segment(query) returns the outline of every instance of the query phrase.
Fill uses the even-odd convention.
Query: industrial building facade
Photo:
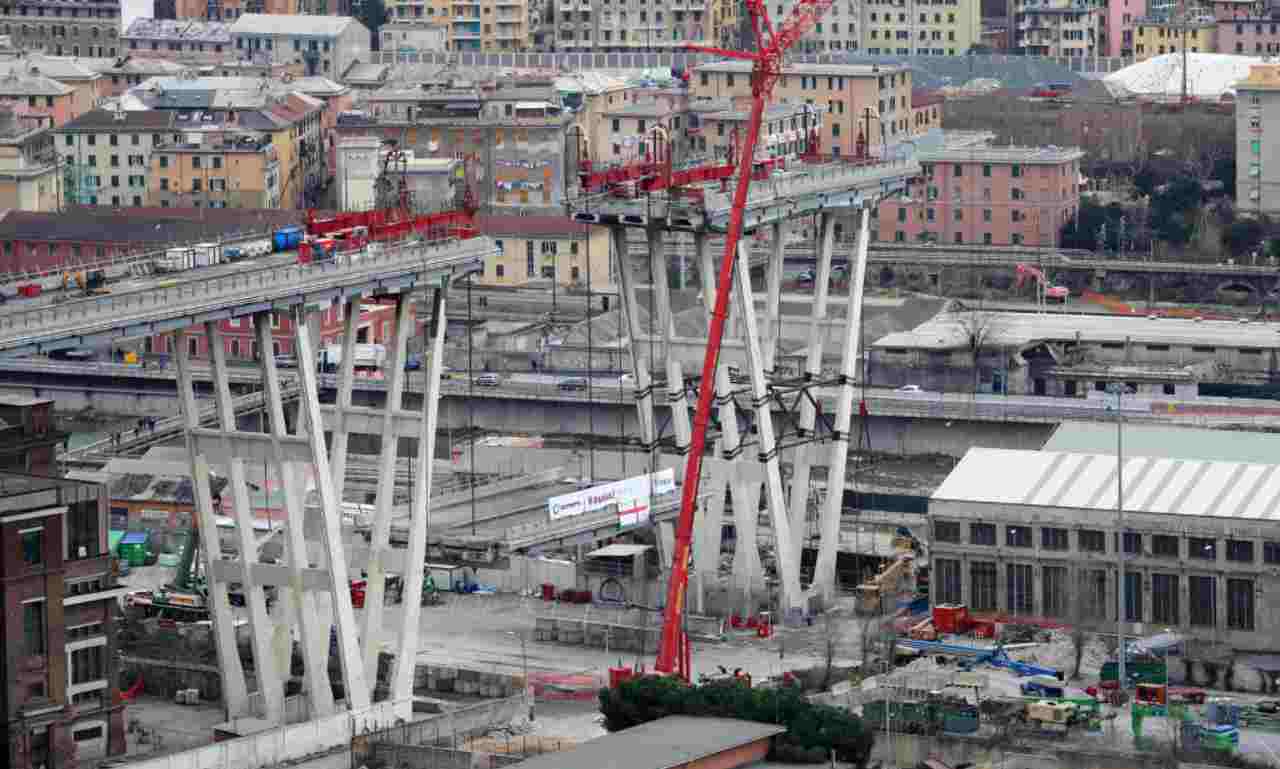
[[[970,450],[930,500],[933,603],[967,603],[972,611],[1052,618],[1094,629],[1114,629],[1117,616],[1119,562],[1123,558],[1124,632],[1141,635],[1169,628],[1183,631],[1198,639],[1242,650],[1271,650],[1280,625],[1280,466],[1250,462],[1211,461],[1175,456],[1126,456],[1123,463],[1123,515],[1117,511],[1117,463],[1114,454],[1005,450],[978,448]]]

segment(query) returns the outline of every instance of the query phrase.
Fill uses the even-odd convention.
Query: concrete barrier
[[[616,622],[550,617],[536,617],[534,636],[536,641],[614,650],[635,651],[656,649],[661,637],[662,628],[659,619],[648,625],[630,623],[624,620]],[[709,617],[689,617],[688,634],[693,639],[707,641],[723,641],[723,620]]]

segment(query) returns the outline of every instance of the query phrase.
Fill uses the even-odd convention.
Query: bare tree
[[[970,353],[973,373],[973,392],[977,393],[980,380],[980,373],[979,360],[992,330],[991,326],[993,319],[991,314],[979,309],[959,312],[958,319],[963,332],[965,344]]]

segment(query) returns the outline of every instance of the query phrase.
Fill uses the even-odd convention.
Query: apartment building
[[[797,46],[798,50],[811,53],[844,51],[853,52],[859,51],[861,24],[861,3],[854,0],[839,0],[831,5],[822,18],[802,39]],[[772,18],[777,25],[792,12],[795,4],[794,0],[784,0],[768,8]]]
[[[1249,77],[1236,84],[1236,207],[1238,211],[1270,216],[1280,214],[1280,65],[1269,63],[1251,65]]]
[[[1134,21],[1134,58],[1139,61],[1167,53],[1177,53],[1183,50],[1193,53],[1211,53],[1219,51],[1218,36],[1219,23],[1209,17],[1183,22],[1175,22],[1157,18],[1145,17]]]
[[[483,92],[469,82],[450,81],[407,84],[395,83],[364,94],[360,112],[339,116],[338,132],[341,137],[374,135],[394,140],[417,156],[462,159],[468,184],[481,207],[552,208],[563,210],[566,174],[573,173],[566,160],[566,131],[574,122],[574,115],[563,107],[559,93],[551,82],[520,81]]]
[[[486,215],[478,217],[478,230],[494,240],[496,254],[488,257],[479,284],[517,286],[537,281],[545,281],[568,287],[586,288],[589,272],[592,290],[611,286],[611,245],[608,228],[603,226],[574,224],[558,216]]]
[[[55,55],[94,56],[116,56],[120,48],[119,41],[121,17],[119,0],[4,0],[0,5],[0,34],[10,36],[12,44],[18,50],[30,52],[38,51]]]
[[[179,140],[163,143],[155,148],[151,163],[146,205],[156,207],[231,208],[273,208],[281,205],[281,167],[279,154],[269,136],[260,134],[224,130],[218,132],[178,133]]]
[[[381,42],[380,51],[387,53],[394,53],[398,55],[441,52],[449,49],[450,25],[432,20],[393,20],[383,25],[379,31]]]
[[[231,22],[246,13],[257,13],[287,15],[299,13],[299,0],[175,0],[175,19],[183,19]]]
[[[25,68],[14,68],[0,76],[0,105],[5,105],[24,114],[46,118],[55,126],[59,126],[94,108],[94,99],[82,91]]]
[[[232,42],[229,25],[223,22],[182,19],[178,20],[161,20],[146,18],[138,18],[133,21],[123,35],[122,40],[126,50],[137,55],[187,61],[217,61],[232,54]]]
[[[1280,53],[1280,20],[1270,17],[1256,16],[1252,17],[1238,16],[1230,19],[1218,20],[1216,24],[1217,52],[1259,56],[1268,56]]]
[[[389,0],[385,4],[388,22],[406,21],[411,22],[423,21],[439,23],[447,27],[451,24],[453,7],[452,0]]]
[[[454,207],[462,196],[465,174],[462,161],[454,158],[419,157],[411,150],[402,150],[376,136],[350,136],[337,142],[337,171],[335,175],[338,208],[345,211],[369,210],[398,204],[401,195],[400,182],[409,197],[408,206],[415,210],[439,210]],[[394,186],[385,187],[380,184],[389,162],[396,180]]]
[[[69,434],[57,430],[53,413],[54,403],[53,399],[35,398],[27,396],[6,394],[0,396],[0,459],[0,471],[48,476],[58,473],[57,452],[67,439]]]
[[[520,51],[528,49],[530,28],[527,0],[453,0],[450,11],[449,44],[452,51]]]
[[[981,42],[981,0],[864,0],[862,8],[861,47],[866,53],[876,55],[942,55],[953,56],[966,54],[972,46]],[[839,23],[833,16],[830,21]]]
[[[175,112],[147,110],[130,111],[97,109],[53,131],[55,149],[62,157],[65,203],[72,205],[140,206],[145,204],[151,155],[154,147],[172,140]]]
[[[822,131],[826,116],[823,106],[789,102],[768,104],[762,119],[756,154],[757,159],[776,158],[796,159],[807,148],[809,138],[818,135]],[[736,148],[744,140],[749,116],[749,105],[742,103],[736,105],[724,104],[722,109],[707,112],[699,111],[690,115],[691,128],[696,154],[719,160],[736,157]]]
[[[97,69],[95,64],[106,60],[96,59],[45,55],[40,53],[29,53],[10,60],[0,60],[0,78],[10,73],[36,75],[49,78],[73,89],[74,93],[70,101],[70,106],[73,118],[94,107],[98,100],[109,95],[109,82]]]
[[[1101,55],[1112,57],[1131,57],[1134,53],[1133,25],[1136,19],[1143,18],[1146,14],[1147,0],[1107,0],[1100,19],[1099,44]]]
[[[1080,162],[1085,155],[1079,148],[990,146],[991,134],[955,137],[938,150],[923,150],[918,154],[924,179],[907,198],[888,198],[876,210],[877,225],[873,230],[878,240],[902,243],[1017,245],[1040,247],[1055,247],[1060,229],[1078,211]]]
[[[126,53],[123,57],[103,58],[77,60],[78,64],[98,73],[101,77],[97,90],[100,96],[109,98],[119,96],[130,88],[139,84],[153,77],[176,76],[186,69],[185,65],[169,59],[134,56]]]
[[[1104,10],[1092,0],[1011,0],[1009,9],[1011,50],[1017,54],[1056,57],[1080,58],[1094,55],[1099,45],[1100,30],[1105,30]]]
[[[39,211],[52,211],[60,207],[62,194],[62,178],[58,156],[48,120],[38,117],[31,117],[0,109],[0,208]]]
[[[174,112],[174,132],[192,133],[207,132],[215,134],[238,131],[261,134],[271,138],[280,167],[280,205],[287,207],[315,206],[328,182],[331,154],[327,139],[326,120],[336,121],[336,114],[326,118],[328,105],[337,113],[348,105],[344,88],[324,78],[302,78],[288,83],[267,81],[251,78],[155,78],[121,97],[128,108]],[[322,99],[311,96],[300,89],[307,89],[322,94]],[[201,108],[203,105],[218,105],[214,108]]]
[[[820,136],[820,153],[846,156],[854,152],[860,136],[869,135],[871,151],[922,132],[913,125],[911,72],[907,67],[898,65],[795,64],[786,66],[774,92],[774,101],[808,104],[823,108],[826,117]],[[691,81],[690,93],[694,99],[748,99],[751,94],[749,62],[723,61],[700,65]]]
[[[725,39],[730,41],[728,23],[733,17],[722,6],[720,10],[721,27],[712,30],[712,11],[707,6],[717,0],[669,0],[653,4],[645,0],[554,0],[552,30],[554,34],[554,49],[558,51],[599,51],[614,52],[634,50],[678,49],[690,42]]]
[[[101,484],[5,472],[0,474],[0,536],[7,556],[0,559],[0,596],[5,616],[3,684],[3,717],[0,737],[6,744],[4,765],[18,769],[65,766],[71,752],[81,762],[125,752],[125,707],[111,697],[118,684],[113,609],[127,588],[118,585],[107,545],[107,495]],[[51,418],[34,424],[37,430],[52,431]]]
[[[287,16],[247,13],[238,17],[229,30],[237,55],[243,57],[259,56],[275,61],[302,60],[306,75],[322,75],[337,78],[355,62],[368,60],[371,42],[370,31],[362,24],[352,17],[295,15]]]

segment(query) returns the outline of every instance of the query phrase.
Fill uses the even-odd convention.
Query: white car
[[[920,393],[924,392],[919,385],[912,384],[908,384],[897,388],[895,391],[901,393]]]

